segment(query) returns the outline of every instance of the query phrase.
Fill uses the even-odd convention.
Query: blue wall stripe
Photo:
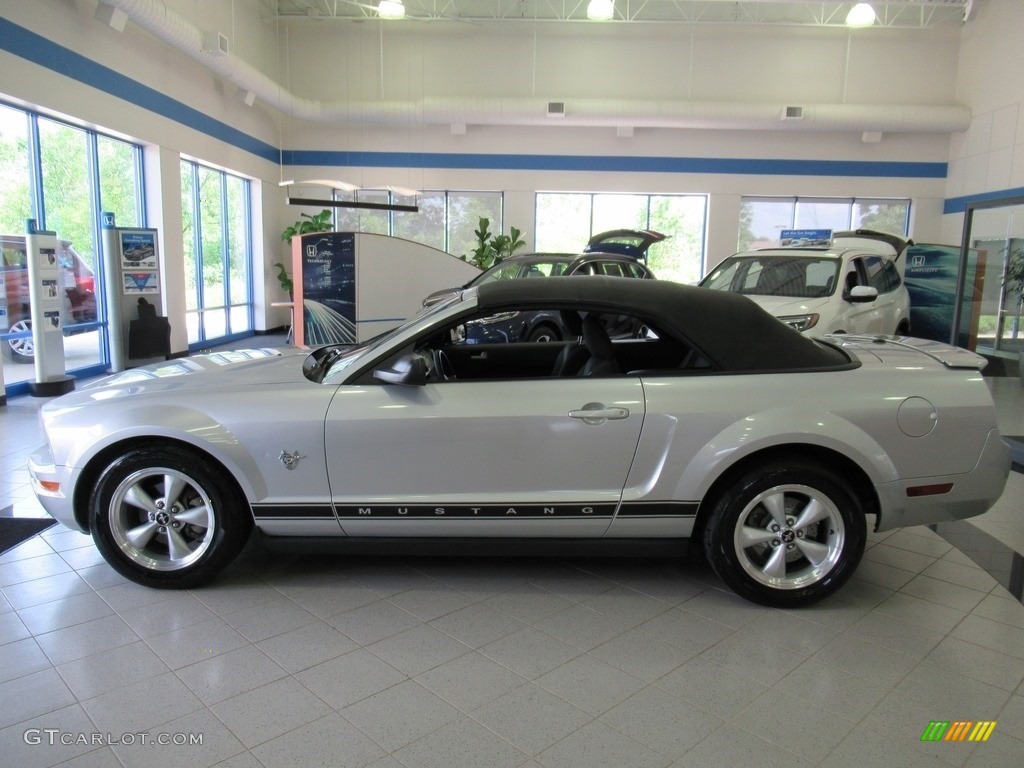
[[[924,178],[946,178],[947,163],[830,161],[715,158],[548,155],[357,152],[284,150],[283,164],[295,166],[348,166],[406,168],[629,172],[640,173],[693,173],[716,174]]]
[[[944,203],[943,214],[964,213],[968,204],[972,203],[983,202],[1005,198],[1019,197],[1024,196],[1024,187],[982,193],[946,199]]]
[[[0,48],[29,61],[124,100],[267,160],[277,163],[279,159],[279,149],[270,145],[113,70],[0,17]]]
[[[155,113],[267,160],[291,166],[358,166],[362,167],[615,172],[646,173],[675,173],[945,179],[948,171],[947,163],[915,162],[894,162],[721,158],[483,154],[286,150],[282,152],[270,145],[115,71],[5,19],[0,18],[0,48],[20,57],[119,98],[127,100]],[[947,212],[956,205],[958,201],[946,201]]]

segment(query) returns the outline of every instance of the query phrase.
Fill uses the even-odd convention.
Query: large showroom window
[[[181,176],[183,241],[185,246],[186,322],[189,345],[196,346],[247,335],[253,328],[250,199],[249,182],[243,178],[190,161],[181,161]]]
[[[474,231],[478,229],[480,218],[488,218],[491,232],[502,232],[502,192],[426,190],[413,197],[405,196],[386,190],[359,190],[351,193],[335,193],[335,200],[351,202],[417,205],[419,212],[386,211],[354,208],[338,208],[335,223],[336,230],[384,234],[409,239],[458,256],[470,253],[477,245]]]
[[[65,292],[65,363],[67,370],[86,374],[106,368],[107,350],[103,305],[101,298],[102,262],[99,251],[99,212],[113,211],[120,226],[144,226],[141,147],[13,107],[0,105],[0,232],[3,236],[4,295],[0,299],[0,334],[6,384],[20,387],[34,378],[34,352],[28,303],[24,240],[25,220],[33,217],[41,228],[55,231],[61,241],[62,288]]]
[[[831,229],[836,231],[866,228],[905,236],[909,227],[910,200],[902,199],[830,198],[764,197],[744,197],[742,201],[737,251],[776,245],[783,229]]]
[[[593,234],[615,229],[652,229],[670,237],[650,247],[647,263],[658,278],[684,282],[695,282],[701,277],[704,261],[707,197],[703,195],[652,195],[589,193],[538,193],[536,197],[536,251],[579,253]]]

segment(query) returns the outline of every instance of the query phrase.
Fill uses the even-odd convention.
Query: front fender
[[[158,409],[130,408],[99,424],[92,423],[84,438],[70,443],[71,447],[65,456],[54,456],[54,460],[71,468],[74,486],[81,473],[93,459],[117,444],[140,441],[151,443],[166,439],[192,446],[209,455],[223,465],[235,479],[250,502],[267,496],[267,486],[257,461],[233,432],[204,413],[190,408],[161,405]],[[51,446],[67,445],[65,439],[70,428],[64,427],[49,429]]]
[[[703,446],[687,465],[680,478],[676,498],[700,500],[707,494],[714,482],[732,467],[758,452],[784,445],[798,445],[828,449],[847,457],[861,468],[874,485],[899,479],[894,463],[879,443],[854,423],[831,412],[788,408],[776,408],[755,413],[738,420],[721,431]]]

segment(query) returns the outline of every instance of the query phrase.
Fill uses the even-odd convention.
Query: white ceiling
[[[586,18],[588,0],[404,0],[406,19],[384,22],[389,24],[464,23],[486,26],[531,23],[594,24],[733,24],[842,27],[854,0],[615,0],[615,18],[608,22],[593,22]],[[975,3],[984,0],[870,0],[878,16],[875,26],[899,28],[925,28],[943,24],[962,24],[971,14]],[[377,0],[276,0],[277,18],[284,20],[344,21],[353,22],[377,19]]]

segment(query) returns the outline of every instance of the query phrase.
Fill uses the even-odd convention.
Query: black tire
[[[131,449],[114,459],[101,474],[90,496],[88,510],[93,538],[101,554],[114,569],[130,580],[149,587],[176,589],[192,588],[207,582],[234,559],[246,543],[253,525],[251,512],[234,483],[224,478],[210,462],[183,448],[168,446]]]
[[[819,601],[837,591],[855,571],[865,547],[866,523],[863,508],[856,494],[842,477],[824,466],[803,460],[773,462],[746,471],[718,497],[704,530],[704,554],[719,577],[740,596],[760,604],[778,607],[799,607]]]
[[[528,336],[527,341],[531,343],[556,342],[561,340],[560,334],[552,326],[545,324],[541,324],[531,330]]]

